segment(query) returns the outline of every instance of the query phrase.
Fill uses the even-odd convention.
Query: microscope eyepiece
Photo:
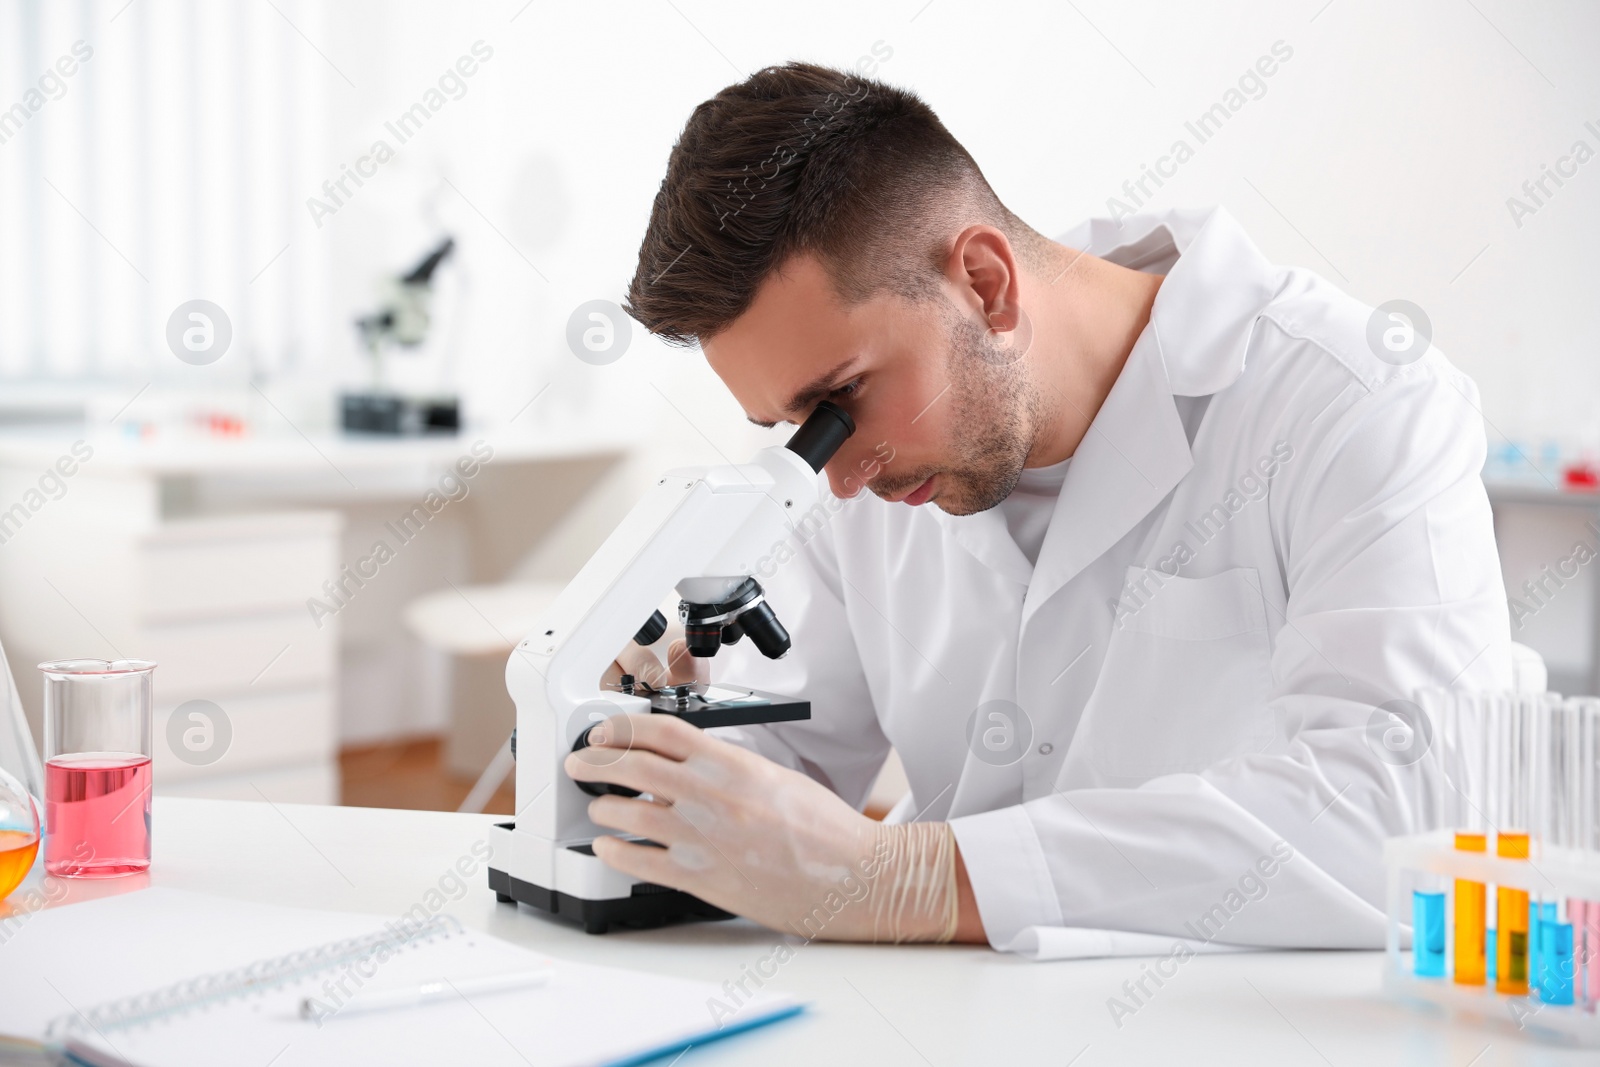
[[[856,428],[852,417],[840,407],[828,401],[822,401],[785,445],[804,459],[816,472],[820,472]]]

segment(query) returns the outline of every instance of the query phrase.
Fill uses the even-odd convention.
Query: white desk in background
[[[68,423],[0,432],[0,632],[31,715],[39,713],[32,663],[69,656],[131,657],[157,660],[155,754],[161,789],[190,795],[317,802],[338,800],[337,747],[345,741],[440,729],[449,682],[400,625],[401,610],[411,599],[447,585],[500,580],[624,451],[616,432],[574,425],[541,431],[464,431],[458,436],[405,439],[288,433],[233,438],[172,433],[137,440]],[[173,708],[192,700],[207,700],[224,710],[233,734],[224,758],[209,763],[176,758],[165,729]],[[368,580],[358,587],[341,577],[383,540],[393,557],[368,563]],[[473,477],[442,483],[462,459],[479,464]],[[404,523],[432,492],[443,505]],[[327,595],[325,582],[354,591],[343,603]],[[337,610],[312,613],[311,597]]]
[[[1584,524],[1600,518],[1600,492],[1559,488],[1559,474],[1554,482],[1531,476],[1514,480],[1486,479],[1485,484],[1494,514],[1508,594],[1513,603],[1512,637],[1541,653],[1549,666],[1552,690],[1575,694],[1600,694],[1600,580],[1596,580],[1593,564],[1567,566],[1568,576],[1544,576],[1544,567],[1554,568],[1571,554],[1577,540],[1600,552],[1600,537]],[[1525,580],[1543,581],[1546,587],[1531,594],[1522,588]]]
[[[1191,957],[1138,1010],[1115,1025],[1106,1002],[1143,973],[1138,959],[1035,963],[975,946],[873,946],[802,943],[767,983],[810,1002],[801,1017],[688,1051],[680,1067],[725,1064],[810,1067],[822,1063],[896,1065],[1123,1065],[1429,1065],[1593,1064],[1596,1053],[1537,1045],[1518,1035],[1458,1025],[1388,1001],[1379,994],[1381,953],[1285,952]],[[467,925],[559,957],[681,975],[716,983],[739,981],[769,955],[778,935],[741,920],[586,936],[577,927],[494,901],[480,860],[493,816],[157,797],[153,816],[154,864],[148,876],[72,885],[63,903],[152,884],[249,900],[399,916],[420,904],[450,912]],[[456,889],[458,861],[474,872]],[[18,896],[38,882],[37,870]]]

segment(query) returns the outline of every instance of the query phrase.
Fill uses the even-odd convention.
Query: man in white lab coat
[[[605,739],[624,755],[567,762],[573,776],[634,786],[654,799],[597,798],[594,820],[667,846],[596,841],[605,862],[808,938],[965,940],[1044,955],[1069,951],[1084,928],[1253,945],[1375,947],[1383,941],[1381,840],[1437,821],[1440,783],[1410,698],[1423,686],[1503,687],[1509,682],[1508,621],[1481,468],[1485,445],[1475,386],[1422,337],[1383,337],[1391,323],[1308,271],[1271,266],[1224,209],[1094,221],[1051,243],[1006,211],[965,153],[915,96],[822,68],[796,65],[761,72],[698,108],[672,155],[630,294],[630,310],[657,334],[699,346],[753,421],[798,423],[823,399],[848,410],[858,429],[826,469],[836,500],[752,566],[794,642],[787,659],[768,663],[742,643],[711,661],[718,677],[810,699],[812,720],[702,735],[667,717],[615,722]],[[857,813],[892,745],[903,760],[912,791],[882,826]]]

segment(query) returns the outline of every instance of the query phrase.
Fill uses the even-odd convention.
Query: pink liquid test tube
[[[1594,904],[1575,898],[1568,898],[1568,912],[1573,928],[1574,987],[1578,1003],[1593,1003],[1600,991],[1600,904]]]
[[[1592,1006],[1600,1001],[1600,902],[1588,901],[1584,907],[1585,955],[1583,963],[1585,978],[1585,1003]]]
[[[152,676],[155,664],[147,661],[80,659],[40,663],[45,685],[45,863],[47,874],[64,877],[103,878],[147,871],[151,860],[152,724]]]
[[[1572,700],[1578,715],[1576,734],[1576,767],[1571,784],[1575,791],[1575,827],[1577,848],[1593,856],[1600,855],[1600,698],[1580,697]],[[1574,956],[1574,989],[1577,1001],[1593,1011],[1600,1002],[1600,899],[1574,900],[1567,902],[1573,928]]]

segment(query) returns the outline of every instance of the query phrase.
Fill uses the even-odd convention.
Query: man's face
[[[851,498],[864,486],[883,499],[916,505],[931,501],[950,514],[965,515],[989,509],[1004,499],[1015,486],[1030,449],[1039,409],[1021,357],[990,335],[975,306],[969,311],[944,295],[914,301],[885,290],[852,307],[840,301],[820,260],[798,255],[762,284],[750,308],[729,327],[701,343],[709,363],[754,422],[802,422],[822,399],[834,401],[850,413],[858,428],[825,468],[835,495]]]

